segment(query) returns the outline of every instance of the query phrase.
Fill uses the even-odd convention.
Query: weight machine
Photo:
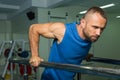
[[[14,56],[14,51],[16,54],[15,55],[19,55],[16,53],[18,52],[14,50],[17,44],[17,42],[20,42],[22,46],[21,45],[22,51],[25,51],[25,47],[26,41],[22,40],[15,40],[13,41],[4,41],[1,43],[0,54],[0,58],[2,55],[2,53],[6,54],[6,51],[7,51],[7,54],[6,60],[4,65],[2,66],[4,66],[2,70],[4,70],[0,72],[3,74],[0,74],[0,80],[5,80],[5,76],[8,68],[8,65],[10,64],[10,80],[13,80],[13,63],[10,63],[9,64],[9,59],[13,57]],[[8,52],[7,50],[8,50],[7,48],[5,51],[4,53],[3,51],[4,49],[6,45],[6,44],[10,44],[10,47]],[[27,71],[25,67],[24,72],[24,79],[27,75]],[[27,55],[24,55],[24,59],[26,57],[28,57],[28,52]],[[23,52],[23,54],[24,54],[24,53]],[[25,52],[25,54],[26,54],[26,53]]]

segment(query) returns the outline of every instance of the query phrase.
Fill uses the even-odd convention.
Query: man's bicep
[[[47,38],[57,38],[58,40],[62,38],[64,34],[65,29],[65,25],[62,23],[57,22],[55,23],[50,23],[40,24],[36,24],[37,28],[36,28],[39,34],[40,35]]]
[[[53,23],[46,23],[44,24],[37,24],[37,28],[36,28],[39,34],[40,35],[47,38],[55,38],[54,34],[52,30],[53,27],[52,26]]]
[[[60,43],[63,38],[65,31],[65,27],[64,23],[57,22],[57,23],[52,24],[51,28],[52,27],[51,29],[50,27],[50,31],[51,31],[53,36],[55,37],[53,38],[57,38],[57,39]]]

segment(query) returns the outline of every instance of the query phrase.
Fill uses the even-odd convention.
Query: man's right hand
[[[38,56],[32,56],[30,59],[29,63],[33,66],[36,67],[38,67],[41,62],[44,61],[43,59]]]

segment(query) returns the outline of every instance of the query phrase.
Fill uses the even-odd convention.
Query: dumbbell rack
[[[3,41],[0,49],[0,57],[2,54],[2,52],[6,43],[9,43],[13,46],[11,46],[9,54],[6,60],[2,74],[0,76],[0,80],[5,80],[5,76],[7,71],[7,68],[9,64],[10,63],[10,75],[10,77],[11,75],[10,80],[13,80],[13,66],[12,68],[13,63],[11,63],[9,62],[10,58],[12,58],[13,52],[14,49],[17,41]],[[25,79],[23,80],[28,80],[28,76],[27,73],[26,68],[25,66],[24,74],[23,78]],[[23,44],[22,48],[24,49],[24,48],[25,44],[24,46],[25,41],[22,40]],[[21,40],[20,39],[20,41],[21,41]]]
[[[5,41],[4,43],[3,41],[0,51],[0,56],[2,53],[2,51],[6,43],[10,43],[12,46],[9,53],[7,60],[6,60],[3,72],[1,76],[1,80],[4,80],[5,75],[7,71],[7,68],[9,64],[9,59],[11,58],[13,51],[13,50],[15,46],[15,42],[9,41]],[[13,79],[12,75],[13,76],[11,73],[11,80],[13,80],[12,77]],[[10,71],[12,74],[12,68],[11,66],[11,71]],[[9,65],[12,66],[12,65],[13,64]]]

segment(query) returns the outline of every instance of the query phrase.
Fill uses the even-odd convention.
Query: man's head
[[[81,20],[81,22],[80,23],[82,32],[80,33],[82,33],[82,37],[85,39],[90,41],[93,42],[97,41],[103,31],[105,27],[107,22],[107,18],[104,12],[101,8],[97,7],[93,7],[89,9],[86,13]]]

